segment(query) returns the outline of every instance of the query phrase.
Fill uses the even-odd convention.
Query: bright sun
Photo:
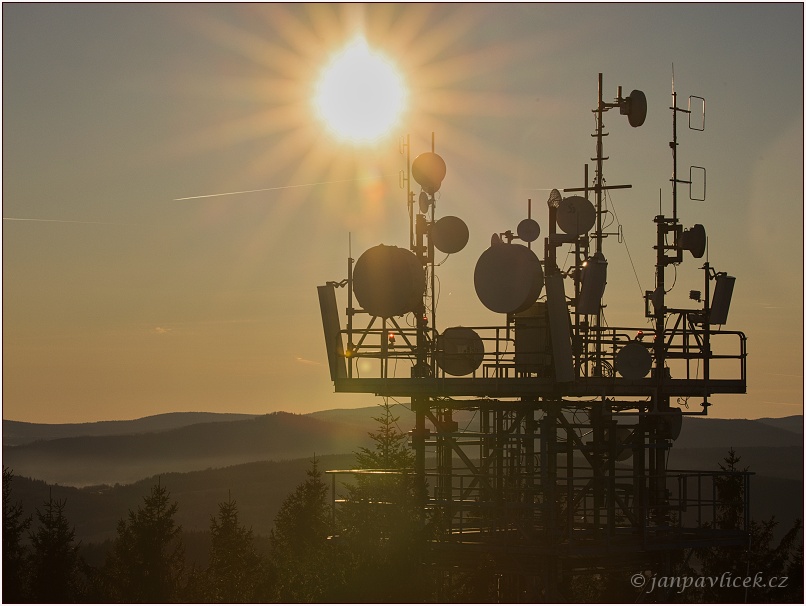
[[[364,39],[359,38],[342,51],[324,68],[316,89],[315,105],[321,119],[338,138],[357,143],[371,142],[388,133],[397,123],[406,105],[407,92],[402,78],[394,66],[383,56],[371,50]]]

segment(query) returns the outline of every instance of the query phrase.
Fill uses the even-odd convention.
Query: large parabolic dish
[[[489,248],[482,254],[476,264],[474,276],[475,290],[481,302],[492,311],[500,313],[517,313],[530,307],[541,294],[544,280],[543,269],[537,256],[525,246],[517,244],[500,244]]]
[[[420,310],[423,306],[423,296],[426,283],[424,269],[416,256],[408,250],[393,246],[378,245],[365,251],[356,262],[353,274],[353,291],[361,307],[371,315],[385,318],[403,315]]]

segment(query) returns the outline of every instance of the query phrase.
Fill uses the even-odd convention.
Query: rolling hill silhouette
[[[85,486],[100,484],[130,483],[156,474],[218,468],[255,461],[296,459],[318,454],[349,454],[368,442],[367,432],[375,430],[381,407],[374,406],[355,409],[336,409],[301,415],[282,412],[259,416],[209,413],[172,413],[133,420],[80,424],[50,425],[3,421],[4,464],[14,469],[15,474],[66,485]],[[765,453],[763,449],[789,447],[803,450],[803,416],[755,420],[684,417],[681,434],[672,450],[672,462],[679,467],[684,460],[690,468],[696,460],[720,460],[729,447],[760,449],[752,456],[770,472],[802,469],[802,458],[772,450]],[[414,414],[402,405],[392,407],[393,414],[400,417],[399,428],[403,434],[413,426]],[[472,428],[479,421],[471,414],[460,410],[455,416],[461,429]]]
[[[99,484],[130,483],[156,474],[217,468],[255,461],[295,459],[320,454],[348,454],[369,441],[365,430],[353,426],[319,420],[311,416],[279,412],[243,420],[232,420],[209,423],[195,423],[169,430],[115,435],[82,436],[43,440],[3,448],[4,465],[12,468],[16,475],[32,477],[52,483],[80,486]]]
[[[88,436],[101,436],[131,434],[164,431],[199,423],[235,421],[254,418],[259,415],[228,413],[194,412],[175,412],[149,416],[132,420],[102,421],[89,423],[49,424],[31,423],[8,420],[3,420],[3,446],[15,446],[41,440]]]
[[[42,425],[3,421],[4,440],[25,442],[3,448],[4,465],[14,471],[13,498],[21,500],[30,514],[49,496],[68,499],[68,515],[80,539],[97,541],[113,537],[117,521],[138,505],[153,483],[163,482],[180,504],[179,519],[187,531],[206,531],[219,503],[230,493],[238,502],[244,521],[260,534],[267,534],[280,503],[304,477],[313,455],[321,458],[320,470],[353,467],[355,450],[370,443],[367,432],[376,430],[380,407],[329,410],[303,415],[280,412],[261,416],[202,413],[174,413],[130,421],[64,425]],[[731,446],[741,457],[740,466],[756,473],[751,480],[752,516],[758,519],[776,515],[784,527],[803,513],[803,416],[778,419],[739,420],[685,417],[681,434],[670,454],[669,469],[717,470]],[[400,417],[399,430],[405,433],[413,424],[413,414],[402,406],[394,406],[392,413]],[[456,415],[461,429],[472,429],[479,419],[462,411]]]

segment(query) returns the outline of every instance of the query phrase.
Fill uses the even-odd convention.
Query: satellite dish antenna
[[[475,290],[481,302],[490,310],[499,313],[517,313],[528,309],[537,299],[542,291],[544,279],[542,267],[539,260],[532,250],[520,244],[507,244],[503,244],[489,247],[479,258],[476,265],[474,275]]]
[[[461,376],[470,374],[476,371],[482,364],[484,355],[484,346],[481,337],[472,329],[464,327],[452,327],[447,329],[436,338],[436,360],[438,365],[446,374],[454,376]]]
[[[358,302],[367,313],[384,318],[403,315],[420,310],[423,305],[422,299],[426,283],[424,271],[421,263],[415,254],[408,250],[393,246],[378,245],[365,251],[356,262],[353,272],[353,290]]]
[[[426,152],[417,156],[412,163],[412,175],[415,180],[423,189],[427,194],[432,195],[439,190],[442,182],[446,174],[446,165],[442,157],[433,152]]]
[[[625,379],[632,380],[637,380],[645,378],[652,366],[652,359],[650,354],[646,347],[637,341],[631,341],[620,350],[616,356],[615,361],[615,368]]]
[[[585,198],[580,196],[571,196],[561,201],[557,210],[557,225],[567,234],[574,236],[579,236],[586,233],[594,226],[596,219],[596,212],[595,208],[591,202]]]
[[[627,115],[629,123],[633,127],[639,127],[644,123],[647,112],[647,103],[645,94],[639,90],[633,90],[628,97],[623,100],[620,105],[620,114]]]
[[[431,202],[429,196],[425,191],[421,191],[419,197],[418,201],[420,212],[424,214],[428,211]]]
[[[503,242],[499,234],[498,233],[494,233],[491,237],[491,246],[497,246],[503,244]]]
[[[467,226],[463,220],[454,216],[445,216],[434,222],[431,228],[431,238],[436,248],[443,253],[451,254],[461,251],[466,245],[469,239],[469,231]]]
[[[682,250],[688,250],[694,258],[700,258],[704,255],[707,242],[706,232],[704,226],[700,224],[696,224],[689,229],[683,231],[680,236],[678,242],[678,248]]]
[[[530,243],[536,240],[540,234],[540,226],[536,221],[530,218],[528,218],[521,221],[518,225],[516,230],[519,238],[522,240]]]

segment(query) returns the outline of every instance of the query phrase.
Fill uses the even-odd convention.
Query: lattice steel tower
[[[672,215],[656,215],[655,288],[643,296],[648,327],[614,327],[604,324],[602,312],[608,265],[603,249],[607,209],[606,191],[630,185],[606,185],[603,175],[604,114],[615,108],[635,127],[643,125],[648,105],[641,90],[604,102],[599,73],[593,179],[585,166],[585,186],[551,191],[542,261],[531,248],[541,234],[531,209],[515,230],[493,234],[491,245],[478,259],[474,275],[477,297],[503,321],[488,327],[451,326],[438,330],[435,290],[435,250],[455,254],[468,242],[468,227],[457,216],[436,217],[435,196],[446,174],[446,164],[433,148],[410,161],[409,139],[404,140],[410,249],[379,245],[348,261],[347,279],[318,287],[331,376],[337,392],[366,393],[409,400],[416,419],[410,438],[417,457],[414,472],[424,485],[422,506],[443,524],[430,550],[434,562],[449,571],[483,555],[494,559],[501,572],[501,597],[506,601],[561,600],[570,577],[582,572],[653,565],[657,571],[667,570],[674,554],[686,547],[745,544],[748,507],[741,528],[722,531],[715,526],[717,492],[714,473],[667,469],[668,452],[680,432],[683,415],[707,415],[710,395],[746,393],[746,336],[741,332],[724,330],[735,279],[703,263],[703,291],[690,291],[691,309],[672,308],[666,305],[666,268],[683,262],[684,250],[699,260],[707,251],[703,225],[684,229],[678,218],[678,184],[688,184],[694,199],[704,198],[705,169],[693,166],[686,181],[677,177],[678,114],[688,115],[690,129],[704,130],[704,99],[690,96],[688,108],[680,108],[672,85]],[[568,246],[574,262],[566,271],[557,266],[557,250]],[[335,290],[346,286],[346,319],[343,324]],[[694,412],[674,405],[694,397],[702,408]],[[371,361],[373,370],[356,372],[358,361]],[[415,202],[410,176],[422,188]],[[460,430],[457,418],[474,420]],[[740,475],[746,497],[748,474]],[[405,366],[408,377],[395,376]]]

